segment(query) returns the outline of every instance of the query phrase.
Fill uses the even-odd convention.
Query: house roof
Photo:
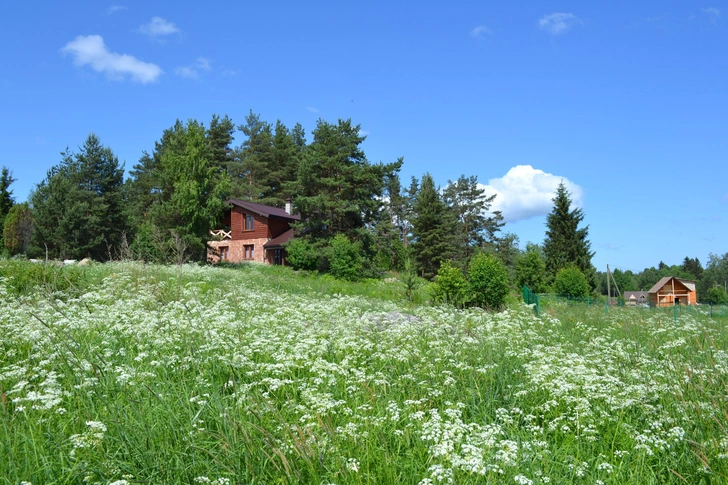
[[[267,218],[274,218],[288,220],[300,220],[300,216],[289,214],[284,209],[250,202],[238,199],[234,199],[230,198],[226,203],[237,206],[246,210],[257,214]]]
[[[647,299],[648,295],[648,292],[644,291],[625,291],[624,294],[624,298],[627,299]]]
[[[264,248],[270,249],[271,248],[279,247],[286,243],[294,238],[294,229],[289,229],[289,230],[280,235],[264,244]]]
[[[694,285],[695,281],[675,277],[671,276],[667,276],[660,279],[647,293],[656,293],[669,282],[673,278],[685,286],[685,283],[691,283]],[[690,290],[690,288],[687,289]]]

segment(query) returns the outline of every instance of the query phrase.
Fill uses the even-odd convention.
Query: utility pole
[[[608,263],[607,265],[607,279],[608,295],[607,302],[608,304],[611,298],[610,278],[610,271]]]

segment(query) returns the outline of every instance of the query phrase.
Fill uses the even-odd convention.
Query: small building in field
[[[678,305],[697,305],[697,298],[695,281],[670,276],[666,276],[659,280],[648,292],[650,306],[654,307]]]
[[[624,299],[625,305],[632,306],[640,306],[646,304],[648,304],[649,300],[648,292],[644,291],[625,291],[623,295]]]
[[[211,239],[208,243],[208,260],[212,262],[226,261],[235,263],[246,262],[254,262],[285,265],[286,256],[283,244],[294,238],[291,223],[301,220],[300,216],[291,214],[291,203],[288,199],[285,209],[259,204],[237,199],[229,199],[226,203],[231,207],[224,212],[222,221],[218,227],[210,231]]]

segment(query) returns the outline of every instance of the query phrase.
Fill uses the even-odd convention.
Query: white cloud
[[[154,16],[150,22],[139,27],[139,31],[150,36],[155,37],[168,35],[181,32],[179,29],[174,23],[166,21],[164,18]]]
[[[112,80],[121,80],[129,76],[133,80],[144,84],[157,81],[163,72],[161,68],[154,64],[141,61],[130,55],[110,52],[105,45],[102,37],[98,35],[91,35],[87,36],[79,36],[61,49],[61,53],[73,55],[75,66],[89,66],[96,71],[104,73]]]
[[[180,66],[175,69],[175,74],[181,77],[189,79],[195,79],[199,78],[199,70],[207,71],[211,71],[211,59],[209,58],[200,56],[196,59],[192,65],[186,66]]]
[[[307,106],[306,109],[307,110],[312,113],[319,113],[319,110],[313,107],[309,106]]]
[[[195,61],[195,66],[199,69],[207,71],[211,70],[211,60],[210,58],[199,56]]]
[[[719,9],[714,7],[709,7],[707,8],[701,8],[701,12],[708,14],[708,15],[716,17],[716,18],[721,16],[721,13]]]
[[[573,25],[582,23],[578,17],[571,13],[566,13],[558,12],[546,15],[539,20],[539,25],[540,29],[553,35],[556,35],[564,33],[571,29]]]
[[[514,222],[544,215],[550,213],[553,207],[553,200],[558,186],[562,181],[571,195],[572,206],[579,208],[583,207],[583,188],[563,177],[547,173],[528,165],[519,165],[511,168],[505,176],[489,180],[488,185],[483,186],[486,196],[496,194],[491,210],[496,211],[501,211],[506,222]]]
[[[192,79],[196,79],[199,77],[198,73],[195,69],[185,66],[180,66],[175,69],[175,74],[183,78]]]
[[[112,15],[118,12],[125,10],[127,10],[127,7],[125,6],[113,5],[115,6],[111,6],[106,9],[106,14],[108,15]]]
[[[476,38],[481,37],[485,35],[492,35],[492,31],[487,27],[480,25],[472,29],[470,33],[470,37]]]

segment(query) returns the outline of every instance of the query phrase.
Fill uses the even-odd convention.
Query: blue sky
[[[720,1],[603,2],[340,2],[334,5],[315,2],[196,2],[123,2],[116,3],[90,2],[11,2],[4,6],[0,27],[0,90],[0,164],[10,168],[18,181],[12,187],[19,202],[25,199],[67,146],[75,150],[94,131],[130,169],[176,119],[194,118],[207,123],[214,112],[241,124],[250,108],[268,122],[302,123],[309,134],[318,119],[352,118],[368,136],[363,148],[371,162],[391,161],[404,156],[403,180],[430,172],[441,186],[462,174],[477,175],[507,217],[506,230],[518,235],[522,244],[542,241],[555,184],[564,179],[585,214],[598,270],[608,265],[638,271],[661,261],[678,265],[686,255],[706,263],[708,253],[728,253],[728,55],[728,4]]]

